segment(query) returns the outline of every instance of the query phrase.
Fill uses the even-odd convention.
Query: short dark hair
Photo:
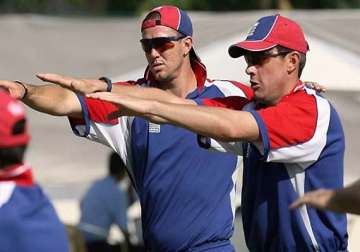
[[[305,66],[306,62],[306,55],[303,53],[299,52],[300,56],[299,69],[298,73],[298,77],[300,78],[303,70]],[[289,53],[295,50],[291,49],[281,46],[277,45],[279,46],[274,47],[276,48],[278,52],[279,52]]]
[[[21,163],[23,163],[25,150],[27,145],[21,145],[21,146],[2,148],[0,148],[0,169],[5,168],[9,166]],[[19,135],[24,133],[26,128],[26,119],[21,119],[15,123],[12,129],[12,135]]]
[[[26,144],[22,146],[13,147],[7,148],[0,148],[0,169],[2,169],[12,165],[23,163],[24,156],[26,148]]]
[[[108,163],[109,170],[109,174],[114,177],[124,177],[126,173],[126,167],[123,161],[120,157],[116,152],[112,152],[109,157],[109,165]]]

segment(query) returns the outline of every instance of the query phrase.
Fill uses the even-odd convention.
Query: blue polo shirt
[[[108,113],[117,109],[113,104],[79,96],[83,111],[83,121],[70,120],[75,133],[111,147],[123,158],[138,193],[142,209],[142,216],[144,243],[147,249],[158,252],[165,251],[200,251],[206,249],[216,251],[235,251],[229,240],[233,232],[235,189],[235,183],[240,163],[237,157],[231,154],[211,153],[199,147],[197,143],[197,135],[187,130],[166,124],[159,125],[151,123],[139,117],[122,117],[115,120],[107,120]],[[193,67],[199,87],[188,95],[187,99],[212,98],[216,97],[235,96],[246,97],[249,88],[241,84],[228,81],[207,81],[205,67],[196,63]],[[135,83],[144,87],[157,85],[146,72],[145,78]]]

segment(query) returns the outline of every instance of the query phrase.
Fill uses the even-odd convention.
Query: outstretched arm
[[[195,104],[195,102],[191,100],[181,98],[174,95],[170,93],[157,88],[143,88],[136,85],[112,85],[112,93],[127,95],[135,98],[148,99],[172,103],[183,104]],[[54,74],[46,73],[48,74],[37,74],[37,77],[44,81],[50,82],[74,91],[79,92],[83,94],[89,94],[97,92],[105,92],[107,88],[106,82],[101,80],[81,79]]]
[[[324,210],[329,210],[337,212],[351,213],[356,214],[360,214],[360,179],[351,185],[340,190],[321,189],[306,193],[291,205],[290,208],[293,209],[300,207],[306,204],[312,207]]]
[[[24,83],[20,83],[12,81],[4,80],[0,80],[0,87],[8,91],[12,97],[22,100],[26,104],[32,108],[41,112],[53,115],[62,116],[64,115],[77,117],[81,117],[81,106],[74,92],[64,88],[53,85],[43,85],[41,86]]]
[[[259,130],[256,122],[253,116],[248,112],[231,110],[222,108],[214,108],[185,104],[175,104],[145,99],[140,99],[120,94],[116,94],[103,92],[88,95],[88,97],[104,100],[119,105],[120,109],[109,117],[116,117],[124,113],[128,115],[130,114],[140,116],[157,123],[170,123],[190,130],[202,135],[211,137],[223,141],[236,141],[240,140],[255,141],[259,140]]]

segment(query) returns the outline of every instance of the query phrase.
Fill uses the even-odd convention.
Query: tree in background
[[[359,8],[360,6],[360,0],[300,0],[291,0],[291,2],[294,8],[307,9],[324,9],[343,8]]]
[[[176,5],[183,9],[188,10],[219,11],[232,11],[256,9],[314,9],[347,8],[360,8],[360,0],[255,0],[251,1],[245,0],[160,0],[72,0],[0,0],[0,11],[7,13],[38,13],[62,15],[71,14],[94,15],[132,15],[141,13],[154,7],[164,4],[171,4]]]

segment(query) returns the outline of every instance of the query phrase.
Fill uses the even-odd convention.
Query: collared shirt
[[[335,110],[328,101],[319,95],[313,90],[305,88],[301,81],[290,94],[284,97],[274,106],[257,108],[255,103],[248,103],[244,109],[253,114],[260,131],[261,142],[248,143],[244,142],[222,143],[208,138],[208,146],[221,151],[236,153],[244,157],[244,168],[242,198],[242,211],[244,230],[247,245],[250,251],[347,251],[347,224],[345,215],[324,211],[319,211],[305,206],[293,211],[289,210],[289,206],[293,201],[306,192],[321,188],[337,189],[343,186],[344,135],[340,120]],[[225,101],[222,106],[227,106]]]
[[[75,133],[111,147],[123,158],[138,193],[141,204],[144,241],[146,248],[152,251],[185,251],[203,246],[210,248],[228,243],[233,231],[235,192],[234,186],[240,162],[236,156],[228,154],[210,153],[197,145],[197,136],[190,131],[167,124],[158,125],[147,121],[139,117],[123,117],[110,121],[106,118],[108,113],[118,108],[109,103],[78,96],[82,105],[84,118],[82,122],[71,120],[72,126]],[[206,79],[206,70],[204,66],[196,61],[192,65],[197,81],[198,88],[188,94],[187,98],[195,100],[204,98],[227,97],[247,97],[250,89],[245,85],[231,81],[217,80],[213,81]],[[156,86],[147,70],[145,78],[133,83],[144,87]]]

